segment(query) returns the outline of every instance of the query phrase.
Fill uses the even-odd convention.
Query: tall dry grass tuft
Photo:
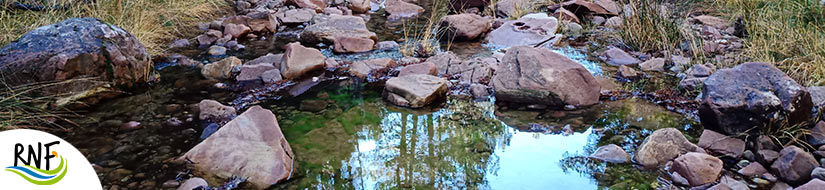
[[[64,128],[57,121],[64,121],[65,123],[74,124],[66,118],[77,116],[78,115],[64,108],[50,109],[48,105],[55,101],[56,96],[40,96],[33,93],[42,89],[74,82],[75,81],[68,81],[53,83],[42,83],[14,86],[8,86],[5,82],[0,80],[0,130],[7,130],[21,128],[31,128],[47,130],[60,129]],[[76,79],[80,81],[85,79]]]
[[[404,42],[400,45],[399,50],[403,56],[408,56],[426,57],[436,54],[440,49],[440,44],[439,39],[444,33],[446,29],[439,27],[441,18],[447,15],[449,11],[449,0],[433,0],[430,14],[425,22],[421,23],[417,20],[412,20],[404,21],[403,26],[403,35]],[[447,48],[449,50],[449,44]]]
[[[745,55],[752,61],[773,62],[777,66],[803,85],[825,85],[825,11],[817,0],[714,0],[713,6],[729,18],[742,17],[745,24],[748,35],[745,41]]]
[[[0,8],[0,46],[3,46],[17,39],[25,33],[38,27],[58,22],[65,19],[75,17],[92,17],[100,19],[105,22],[116,25],[128,31],[139,39],[151,54],[157,54],[164,51],[169,42],[177,38],[194,36],[198,32],[195,25],[200,21],[207,21],[215,19],[219,16],[229,14],[231,10],[227,2],[223,0],[108,0],[92,1],[88,3],[84,0],[56,0],[42,5],[49,7],[60,5],[66,7],[58,9],[47,9],[40,11],[32,11],[8,8]],[[13,1],[5,1],[5,5],[0,5],[6,7]]]
[[[619,32],[619,35],[625,44],[642,52],[651,52],[666,51],[671,52],[678,47],[680,43],[686,39],[699,39],[693,38],[690,32],[682,32],[676,19],[672,19],[670,13],[663,12],[659,2],[651,0],[629,0],[630,8],[635,14],[623,17],[623,23],[622,28]]]

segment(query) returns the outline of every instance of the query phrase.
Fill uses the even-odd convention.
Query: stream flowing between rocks
[[[631,164],[613,164],[586,159],[601,145],[616,144],[632,155],[647,135],[657,129],[672,127],[683,130],[690,140],[700,133],[694,118],[675,113],[642,98],[603,100],[599,104],[574,111],[542,111],[496,105],[494,98],[478,100],[450,96],[445,103],[420,109],[400,108],[381,99],[381,88],[357,79],[342,77],[328,77],[309,86],[307,91],[295,97],[285,93],[277,98],[261,99],[254,103],[274,112],[279,124],[295,155],[295,170],[289,180],[272,187],[276,189],[389,189],[404,188],[427,189],[601,189],[655,188],[661,171],[645,170]],[[234,103],[242,94],[216,88],[195,69],[155,63],[161,80],[149,87],[107,102],[83,114],[86,118],[76,121],[81,126],[59,135],[79,148],[95,166],[104,186],[132,189],[154,189],[163,187],[171,180],[188,178],[192,175],[183,165],[175,160],[197,144],[208,125],[197,118],[197,103],[205,99]],[[243,59],[252,59],[270,53],[282,53],[283,45],[297,40],[301,27],[277,33],[264,40],[245,41],[246,50],[228,52]],[[553,50],[578,62],[594,75],[604,75],[600,63],[585,46],[560,45]],[[403,38],[401,22],[389,22],[381,11],[370,15],[367,26],[378,35],[379,41]],[[460,58],[491,57],[496,48],[476,42],[455,42],[448,45]],[[402,58],[397,49],[342,55],[333,55],[329,47],[320,47],[326,56],[342,60],[354,61],[372,58]],[[216,61],[224,57],[211,57],[202,49],[190,49],[181,52],[202,62]],[[129,122],[140,122],[136,129],[120,127]],[[417,4],[428,9],[422,15],[429,15],[429,3],[423,0]],[[418,16],[417,23],[426,22],[427,16]]]

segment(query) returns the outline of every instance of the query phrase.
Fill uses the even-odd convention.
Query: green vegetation
[[[228,2],[221,0],[112,0],[96,1],[74,0],[41,1],[40,5],[51,7],[58,5],[65,8],[49,9],[38,11],[33,11],[8,8],[12,2],[24,2],[29,3],[37,1],[0,1],[0,6],[6,8],[0,8],[0,46],[3,46],[17,39],[25,33],[38,27],[58,22],[67,18],[78,17],[93,17],[127,30],[143,43],[151,55],[163,52],[169,42],[181,37],[192,37],[198,31],[195,26],[200,21],[209,21],[219,16],[228,14]]]
[[[714,0],[710,5],[726,18],[742,18],[744,22],[748,35],[745,42],[745,56],[753,61],[772,62],[803,85],[825,85],[825,11],[817,0]]]

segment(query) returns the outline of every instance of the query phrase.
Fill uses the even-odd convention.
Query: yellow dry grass
[[[66,7],[62,9],[49,9],[41,11],[33,11],[5,8],[0,8],[0,46],[3,46],[17,39],[27,32],[38,27],[58,22],[67,18],[78,17],[93,17],[125,29],[138,38],[146,47],[150,54],[157,54],[164,51],[170,41],[182,37],[191,37],[197,34],[196,23],[204,21],[209,21],[219,16],[228,14],[230,9],[227,2],[223,0],[101,0],[85,3],[81,0],[56,0],[46,5],[62,5]],[[2,7],[7,7],[11,1],[7,1]]]

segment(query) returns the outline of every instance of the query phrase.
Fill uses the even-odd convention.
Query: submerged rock
[[[700,147],[688,141],[680,131],[674,128],[665,128],[654,131],[650,136],[649,135],[639,147],[636,154],[635,159],[638,163],[648,168],[653,168],[664,164],[668,161],[682,154],[690,152],[704,152]]]
[[[236,69],[242,65],[242,61],[234,56],[231,56],[210,64],[206,64],[201,71],[201,74],[208,79],[218,81],[232,78],[232,74]]]
[[[482,17],[476,14],[468,14],[464,14],[450,15],[443,17],[440,21],[440,26],[447,29],[444,36],[448,40],[466,41],[470,41],[478,39],[491,30],[491,20],[487,18]]]
[[[545,42],[554,38],[559,27],[559,23],[557,19],[552,17],[545,18],[521,18],[517,20],[507,21],[501,26],[490,32],[487,36],[487,40],[490,44],[508,47],[524,45],[536,45]]]
[[[814,168],[820,165],[811,154],[800,148],[795,146],[788,146],[780,151],[780,157],[775,161],[771,167],[772,171],[780,177],[784,181],[790,184],[798,185],[806,182],[811,179],[811,174]]]
[[[199,114],[199,119],[202,120],[217,122],[223,121],[231,119],[235,116],[236,112],[235,108],[230,106],[226,106],[214,100],[203,100],[198,104]]]
[[[446,80],[431,75],[419,74],[413,74],[391,78],[385,83],[385,91],[388,94],[394,94],[398,96],[392,98],[402,98],[408,102],[408,105],[399,105],[402,106],[408,106],[412,108],[419,108],[432,103],[436,100],[443,99],[446,95],[447,87]]]
[[[583,106],[597,104],[600,93],[600,85],[596,80],[583,66],[564,56],[544,48],[535,48],[523,46],[518,46],[509,49],[502,60],[491,81],[491,85],[495,90],[495,95],[498,100],[509,102],[532,104],[540,104],[558,106],[570,105]]]
[[[280,71],[282,76],[287,79],[293,79],[302,77],[311,72],[324,69],[326,57],[317,49],[304,47],[297,42],[294,42],[287,45],[285,49],[284,54],[281,60],[281,66]]]
[[[37,90],[44,95],[83,95],[70,97],[73,100],[79,100],[87,104],[94,104],[104,98],[111,96],[112,91],[102,89],[111,89],[112,85],[123,88],[127,88],[150,80],[151,72],[153,65],[150,55],[142,44],[133,35],[119,27],[105,23],[93,18],[70,18],[55,24],[40,27],[28,32],[20,38],[0,49],[0,73],[6,85],[12,86],[44,82],[57,82],[75,79],[97,77],[98,80],[76,80],[60,85],[55,85]]]
[[[697,186],[714,182],[718,178],[723,166],[723,162],[719,159],[710,155],[702,153],[690,152],[676,158],[673,162],[672,169],[687,180],[691,186]]]
[[[765,63],[751,63],[742,64],[730,69],[722,69],[711,75],[704,83],[704,88],[702,92],[702,103],[699,112],[700,120],[705,127],[729,135],[736,135],[747,131],[751,134],[758,133],[762,127],[770,125],[781,125],[777,123],[770,123],[784,118],[788,125],[793,125],[805,121],[811,117],[812,104],[811,97],[807,90],[771,64]]]
[[[294,166],[293,161],[294,155],[279,126],[274,114],[270,111],[258,106],[254,106],[222,127],[211,136],[188,151],[182,158],[192,161],[195,171],[201,176],[215,184],[220,184],[226,178],[232,175],[248,177],[248,181],[256,188],[263,189],[288,179]]]
[[[622,148],[617,145],[613,144],[609,144],[598,148],[595,153],[594,153],[588,157],[591,158],[601,160],[606,162],[615,163],[625,163],[629,161],[630,156]]]
[[[313,24],[305,28],[300,37],[301,41],[307,44],[316,44],[320,43],[333,44],[336,36],[345,36],[355,38],[361,38],[377,40],[377,37],[375,33],[369,31],[363,18],[356,16],[334,15],[319,15],[313,18]]]

